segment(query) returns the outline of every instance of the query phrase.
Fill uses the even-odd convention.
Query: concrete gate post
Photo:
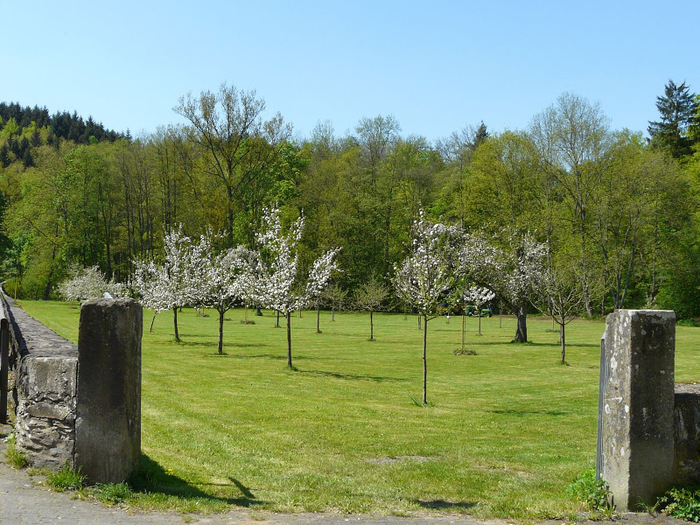
[[[636,510],[639,503],[654,504],[656,499],[674,480],[674,368],[675,346],[675,315],[673,311],[646,310],[618,310],[607,317],[604,355],[607,378],[601,373],[601,414],[599,431],[601,438],[598,461],[602,468],[602,478],[608,483],[618,510]]]
[[[81,309],[79,330],[76,417],[75,463],[91,482],[101,483],[122,482],[139,467],[141,447],[141,342],[143,322],[141,305],[131,299],[95,299],[84,302]]]

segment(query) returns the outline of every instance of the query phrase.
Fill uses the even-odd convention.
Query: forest
[[[135,137],[106,129],[91,118],[0,102],[0,205],[2,209],[1,272],[8,292],[26,298],[57,298],[59,285],[76,268],[98,266],[109,278],[129,284],[138,261],[163,259],[165,236],[179,228],[192,237],[218,231],[219,250],[239,245],[253,248],[267,208],[278,206],[283,224],[291,224],[303,214],[306,225],[300,244],[300,265],[309,267],[317,256],[338,246],[336,284],[352,293],[374,279],[391,288],[395,269],[411,247],[413,225],[420,215],[507,243],[513,232],[531,235],[548,246],[551,265],[576,276],[584,296],[582,314],[602,316],[614,309],[649,307],[674,309],[680,318],[700,318],[700,102],[689,86],[669,81],[650,115],[648,132],[610,129],[609,120],[597,104],[567,92],[534,116],[526,129],[491,133],[486,124],[469,125],[434,143],[420,136],[402,134],[400,124],[390,114],[360,119],[352,134],[337,136],[330,122],[319,123],[310,136],[300,140],[280,114],[268,114],[264,100],[255,93],[223,84],[217,91],[182,96],[174,108],[186,124],[163,126],[150,136]]]

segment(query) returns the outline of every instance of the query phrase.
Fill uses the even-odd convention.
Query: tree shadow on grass
[[[273,354],[269,353],[261,354],[246,354],[230,353],[225,352],[221,354],[216,353],[212,354],[204,354],[204,357],[225,357],[237,359],[269,359],[286,361],[287,357],[286,354]],[[310,360],[317,359],[316,357],[300,356],[294,356],[294,361],[301,360]],[[263,345],[246,345],[250,347],[257,347]]]
[[[191,483],[169,472],[148,456],[142,453],[140,469],[130,477],[129,484],[135,492],[172,496],[184,500],[208,500],[214,502],[222,502],[226,504],[249,508],[263,505],[267,503],[257,499],[248,487],[233,477],[229,476],[230,483]],[[199,488],[208,486],[217,487],[231,487],[231,493],[238,493],[229,497],[217,496],[206,492]]]
[[[454,509],[465,510],[470,509],[476,506],[476,503],[468,502],[456,502],[441,500],[413,500],[413,502],[423,508],[435,510],[441,510]]]
[[[522,410],[512,409],[499,409],[495,410],[488,410],[487,412],[500,415],[513,415],[517,416],[522,417],[526,415],[539,415],[558,416],[562,416],[571,415],[570,412],[547,410],[536,410],[526,409]]]
[[[359,374],[345,374],[333,372],[323,371],[302,370],[298,370],[299,373],[303,374],[323,376],[346,380],[362,380],[378,382],[407,382],[408,379],[383,376],[375,376]]]

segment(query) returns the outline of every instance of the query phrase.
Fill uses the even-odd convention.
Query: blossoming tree
[[[463,300],[465,307],[465,313],[466,315],[466,305],[474,305],[478,320],[478,334],[482,336],[481,327],[481,312],[483,307],[494,299],[496,295],[493,291],[487,288],[478,286],[471,286],[465,290],[463,296]],[[463,347],[464,345],[464,333],[465,315],[463,317]]]
[[[260,251],[260,258],[254,270],[246,274],[242,285],[248,292],[248,298],[254,303],[278,312],[286,319],[287,329],[287,365],[293,369],[292,355],[291,314],[307,305],[311,299],[319,296],[325,288],[333,270],[337,269],[336,257],[338,249],[331,249],[314,261],[307,277],[300,275],[298,264],[297,246],[303,232],[304,220],[302,215],[285,233],[281,225],[279,208],[265,210],[263,218],[263,228],[256,236]],[[305,281],[305,286],[295,286],[296,283]]]
[[[462,252],[462,263],[472,281],[491,290],[517,315],[517,326],[514,342],[527,342],[527,318],[528,306],[536,296],[541,284],[547,250],[546,245],[537,242],[530,232],[521,233],[507,231],[500,234],[500,239],[488,240],[483,235],[473,234],[466,235]]]
[[[245,283],[247,283],[249,274],[256,263],[257,257],[255,253],[241,246],[216,253],[213,247],[214,236],[210,232],[201,236],[199,242],[194,244],[190,251],[187,265],[188,271],[188,287],[191,297],[191,301],[194,306],[212,308],[218,311],[219,320],[218,354],[223,355],[223,333],[225,314],[229,309],[245,300],[247,296]]]
[[[457,228],[425,220],[421,211],[420,218],[414,224],[414,239],[409,255],[396,270],[394,281],[396,291],[400,298],[413,305],[424,318],[423,335],[423,405],[427,404],[427,344],[428,322],[437,315],[439,305],[455,285],[459,277],[459,257],[458,244],[459,232]]]
[[[105,274],[100,271],[98,266],[84,268],[74,267],[71,272],[71,278],[64,281],[59,284],[59,293],[67,300],[83,300],[102,297],[106,292],[113,297],[124,297],[128,295],[127,287],[124,284],[116,282],[113,279],[107,280]]]
[[[172,308],[175,340],[180,343],[177,314],[179,308],[190,304],[192,297],[191,282],[188,267],[192,245],[191,239],[184,234],[181,225],[164,236],[164,258],[162,266],[149,261],[134,261],[136,269],[133,286],[142,299],[142,304],[148,308],[153,308],[156,314]]]

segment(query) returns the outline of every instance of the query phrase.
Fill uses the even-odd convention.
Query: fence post
[[[139,467],[141,448],[141,343],[143,322],[141,305],[131,299],[97,299],[84,302],[81,308],[79,331],[76,418],[75,462],[90,481],[98,483],[122,482]]]
[[[608,484],[618,510],[636,510],[640,503],[654,504],[656,498],[673,482],[674,470],[674,368],[675,346],[675,315],[673,311],[648,310],[618,310],[607,317],[604,358],[607,362],[601,368],[601,375],[609,370],[607,379],[601,382],[602,391],[602,409],[600,422],[602,477]]]

